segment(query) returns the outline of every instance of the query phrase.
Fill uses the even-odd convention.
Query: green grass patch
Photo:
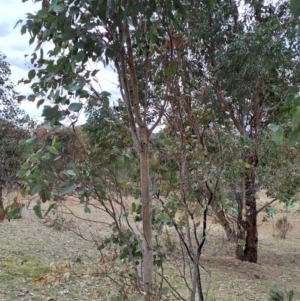
[[[33,257],[25,257],[20,259],[9,257],[3,258],[3,256],[0,260],[0,280],[3,284],[3,282],[9,282],[19,280],[17,279],[22,278],[26,280],[26,282],[39,277],[43,274],[48,273],[50,270],[49,264],[43,263],[39,258]]]

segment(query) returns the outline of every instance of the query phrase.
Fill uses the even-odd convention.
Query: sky
[[[30,87],[22,84],[17,85],[18,81],[23,78],[26,77],[30,68],[25,57],[26,54],[30,55],[33,51],[36,45],[29,46],[29,35],[27,34],[22,36],[20,32],[22,24],[20,24],[14,29],[15,24],[21,19],[25,21],[26,13],[33,13],[39,10],[41,2],[33,3],[33,0],[29,0],[23,3],[22,0],[0,0],[0,51],[6,55],[6,61],[10,64],[12,74],[11,77],[12,82],[16,85],[16,90],[21,93],[26,95],[30,94]],[[107,68],[100,71],[99,78],[102,90],[108,91],[116,97],[119,94],[117,86],[117,78],[111,69]],[[31,117],[40,117],[42,113],[42,108],[38,109],[36,108],[36,104],[26,101],[22,101],[21,106]],[[85,122],[85,119],[82,113],[79,123],[81,124]]]

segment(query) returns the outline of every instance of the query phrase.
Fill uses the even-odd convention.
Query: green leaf
[[[75,184],[73,184],[69,186],[64,188],[61,193],[61,195],[69,194],[73,192],[77,187],[77,185]]]
[[[294,16],[294,17],[298,18],[300,15],[300,1],[298,0],[291,0],[290,4],[290,8],[291,12]]]
[[[62,34],[62,41],[64,41],[73,40],[76,36],[76,30],[69,30]]]
[[[167,295],[169,291],[169,288],[167,287],[163,287],[162,289],[162,293],[163,295]]]
[[[278,142],[282,141],[284,134],[284,133],[283,129],[280,129],[276,131],[272,138],[272,141]]]
[[[29,71],[28,74],[28,78],[31,80],[35,77],[36,73],[37,72],[33,69]]]
[[[21,170],[20,170],[17,174],[20,179],[22,179],[26,176],[27,172],[27,170],[23,170],[25,169]]]
[[[49,6],[49,10],[52,10],[57,13],[62,12],[64,9],[65,11],[66,6],[62,3],[58,3],[61,2],[57,0],[53,0],[51,3],[50,8]]]
[[[27,29],[26,25],[24,24],[21,28],[21,34],[24,35],[26,33]]]
[[[72,170],[66,170],[65,173],[72,176],[76,176],[76,173]]]
[[[291,93],[296,94],[299,92],[299,87],[297,86],[291,86],[288,88]],[[300,4],[300,1],[299,2]]]
[[[15,29],[17,25],[23,22],[23,20],[21,19],[19,20],[18,20],[16,24],[15,24],[13,29]]]
[[[271,131],[275,132],[278,131],[280,127],[277,125],[273,124],[269,124],[268,127]]]
[[[295,129],[294,129],[290,135],[288,143],[289,146],[294,146],[299,140],[300,128],[298,127]]]
[[[134,203],[133,201],[131,205],[132,207],[132,212],[136,212],[136,207],[137,209],[136,205],[135,201]]]
[[[130,301],[139,301],[144,300],[144,297],[140,294],[135,294],[130,297]]]
[[[26,99],[26,96],[22,95],[20,95],[17,97],[17,101],[20,103],[22,100]]]
[[[102,91],[100,94],[101,96],[106,97],[110,97],[111,95],[112,94],[106,91]]]
[[[78,112],[82,109],[83,105],[82,103],[71,103],[68,108],[69,110],[74,112]]]
[[[43,104],[45,100],[43,99],[39,99],[41,100],[38,100],[37,104],[37,108],[38,108]]]
[[[41,203],[39,199],[36,203],[36,204],[33,208],[34,211],[37,217],[38,216],[39,218],[43,218],[42,213],[41,207]]]
[[[170,78],[173,78],[176,72],[176,66],[175,62],[172,62],[170,67],[169,74]]]
[[[30,95],[29,95],[27,99],[28,99],[28,101],[34,102],[36,98],[36,96],[32,94]]]
[[[108,98],[104,98],[103,101],[103,106],[104,108],[108,108],[109,106],[109,99]]]
[[[89,207],[87,206],[84,207],[84,212],[87,213],[91,213],[91,211]]]
[[[41,184],[37,183],[39,184],[35,184],[32,188],[30,193],[32,194],[30,195],[33,195],[40,191],[42,188]]]
[[[9,220],[22,218],[21,212],[22,210],[22,208],[18,207],[15,206],[14,203],[10,205],[4,210],[7,212],[6,215],[6,219]]]
[[[48,190],[42,189],[39,193],[40,197],[42,198],[42,202],[45,203],[46,201],[51,199],[52,194],[50,190]]]
[[[54,154],[58,154],[58,153],[57,149],[53,146],[49,146],[48,149],[50,153]]]
[[[77,62],[81,62],[85,59],[85,55],[84,51],[79,51],[75,57],[75,58]]]
[[[251,165],[249,163],[245,163],[245,165],[244,165],[246,169],[252,168],[251,167]]]
[[[33,138],[26,140],[25,143],[31,145],[36,144],[38,140],[37,137],[33,137]]]
[[[28,170],[30,166],[31,165],[27,162],[26,162],[22,164],[21,169]]]
[[[42,18],[46,18],[47,17],[49,13],[47,9],[43,9],[39,11],[38,10],[37,16],[38,14],[38,17]]]
[[[286,98],[285,102],[285,106],[288,106],[292,105],[295,98],[295,94],[288,94],[288,96]]]
[[[46,120],[50,120],[50,121],[54,119],[57,120],[59,120],[61,116],[58,105],[56,105],[53,107],[46,105],[45,104],[42,115]]]
[[[163,212],[164,213],[160,214],[159,218],[163,223],[167,224],[171,222],[171,220],[167,213]]]
[[[56,206],[55,202],[54,204],[51,204],[48,208],[44,216],[45,218],[49,212]]]
[[[82,89],[83,85],[77,83],[73,83],[69,85],[65,88],[68,90],[72,91],[76,91]]]

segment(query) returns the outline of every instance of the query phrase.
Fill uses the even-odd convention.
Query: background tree
[[[17,183],[18,178],[17,175],[21,165],[24,161],[22,155],[24,151],[23,147],[19,145],[19,141],[29,137],[31,127],[34,125],[29,116],[19,109],[18,99],[18,95],[14,89],[13,85],[9,80],[11,73],[9,64],[5,60],[5,56],[0,52],[0,220],[2,221],[7,213],[8,209],[4,209],[4,191],[9,192]],[[18,217],[20,212],[15,212]],[[10,217],[14,216],[11,212]]]
[[[222,127],[227,131],[228,135],[246,143],[247,147],[240,151],[239,157],[245,164],[244,177],[240,191],[244,191],[243,197],[238,200],[240,213],[244,208],[247,212],[242,221],[240,227],[244,233],[240,239],[245,241],[245,246],[237,254],[240,259],[257,263],[257,212],[255,195],[257,191],[256,182],[256,170],[260,160],[258,150],[261,132],[271,121],[283,106],[290,82],[296,82],[299,77],[299,61],[297,56],[298,40],[295,34],[295,24],[289,22],[288,2],[280,2],[269,4],[262,2],[249,1],[249,6],[245,8],[244,12],[239,11],[236,2],[217,3],[207,8],[206,12],[195,17],[192,28],[190,40],[193,39],[193,44],[201,46],[194,49],[193,58],[186,63],[195,77],[196,84],[201,80],[205,93],[210,97],[208,101],[214,106],[215,115],[223,123]],[[190,84],[189,95],[195,95],[195,85]],[[196,134],[200,126],[194,126]],[[201,27],[200,35],[195,33]],[[287,47],[286,40],[290,40]],[[198,131],[201,135],[206,133]]]

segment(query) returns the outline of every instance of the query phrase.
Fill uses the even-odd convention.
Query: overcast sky
[[[32,13],[39,10],[41,2],[34,4],[32,0],[29,0],[24,3],[20,0],[0,0],[0,51],[4,53],[7,57],[7,59],[11,66],[12,75],[11,80],[16,84],[21,78],[26,77],[28,72],[30,69],[26,61],[25,55],[33,52],[35,45],[29,47],[29,35],[24,35],[22,36],[20,32],[21,27],[20,23],[14,30],[14,27],[18,20],[25,20],[26,13]],[[117,81],[116,76],[111,69],[106,69],[100,72],[99,78],[102,89],[109,92],[115,96],[119,94],[117,87]],[[41,115],[42,109],[37,109],[35,104],[30,102],[24,101],[21,106],[29,115],[37,117]],[[29,94],[30,92],[29,87],[21,84],[16,87],[17,90],[22,93]],[[81,123],[83,123],[85,119],[81,118]]]

